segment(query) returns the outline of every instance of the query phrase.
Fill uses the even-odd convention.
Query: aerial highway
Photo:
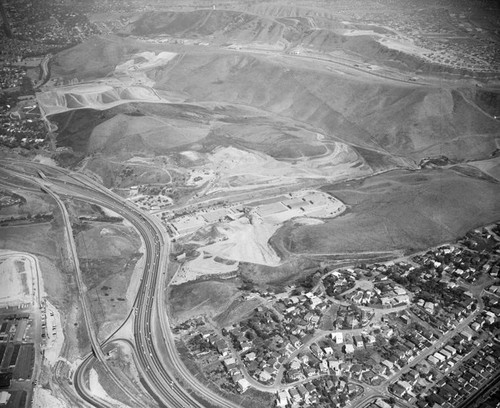
[[[106,365],[106,358],[97,339],[97,335],[94,329],[91,315],[91,311],[86,294],[87,289],[83,281],[82,274],[79,264],[79,261],[68,212],[64,204],[58,195],[54,193],[45,181],[33,179],[42,188],[45,193],[49,194],[56,203],[60,211],[64,221],[65,237],[68,252],[74,267],[77,286],[85,324],[89,337],[93,354],[103,365],[106,374],[120,386],[131,402],[140,403],[140,400],[126,387],[122,386],[120,379],[116,373]],[[99,401],[97,405],[101,407],[105,407],[112,406],[103,401]],[[18,177],[26,178],[26,176],[18,175]]]
[[[204,400],[218,407],[234,408],[238,406],[207,388],[194,377],[185,366],[178,355],[164,306],[165,286],[165,278],[162,273],[167,270],[170,247],[170,240],[159,220],[148,214],[144,213],[113,193],[89,178],[63,169],[36,163],[15,161],[11,166],[17,176],[24,171],[26,177],[42,185],[46,193],[60,197],[69,197],[99,205],[114,211],[132,223],[144,240],[146,248],[145,259],[145,271],[133,307],[134,313],[129,314],[133,320],[135,348],[139,371],[147,387],[159,404],[168,407],[205,407],[207,403],[192,397],[193,390]],[[94,356],[90,354],[75,375],[75,388],[83,399],[95,406],[105,406],[102,401],[95,400],[82,383],[84,372],[83,368],[89,367]],[[95,356],[102,352],[102,345],[114,341],[111,335],[103,344],[92,345]],[[163,352],[158,352],[159,341],[163,342]],[[189,384],[190,390],[185,390],[181,384]],[[131,400],[131,406],[140,406]]]

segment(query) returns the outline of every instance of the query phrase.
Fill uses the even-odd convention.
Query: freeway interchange
[[[208,403],[216,407],[234,408],[238,406],[203,386],[185,367],[177,353],[167,314],[163,307],[170,246],[170,240],[159,220],[133,207],[123,199],[87,177],[60,168],[28,162],[9,161],[7,165],[2,166],[4,171],[38,186],[55,200],[63,216],[66,236],[75,269],[81,302],[92,347],[92,353],[87,356],[74,374],[74,385],[77,392],[82,399],[92,406],[109,408],[117,405],[94,396],[88,389],[84,380],[87,371],[97,359],[103,366],[106,373],[125,394],[130,401],[130,406],[161,406],[171,408],[206,407]],[[115,341],[121,340],[118,336],[120,329],[116,330],[105,342],[99,343],[91,321],[90,308],[86,299],[86,289],[81,279],[69,219],[61,197],[74,198],[110,209],[129,221],[143,238],[146,247],[144,273],[128,320],[132,319],[134,338],[135,361],[143,383],[151,396],[136,395],[128,389],[121,376],[107,366],[106,358],[103,350]],[[184,388],[185,384],[189,384],[189,389]]]

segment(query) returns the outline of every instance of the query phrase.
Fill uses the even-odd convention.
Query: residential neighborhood
[[[500,356],[499,316],[500,287],[498,277],[500,251],[499,224],[473,231],[457,241],[404,259],[386,263],[336,269],[325,267],[283,293],[251,291],[245,296],[262,301],[244,320],[226,327],[219,327],[208,319],[201,317],[186,322],[176,330],[197,364],[198,369],[224,390],[234,393],[244,393],[251,389],[275,394],[277,407],[342,407],[346,406],[385,407],[455,407],[466,401],[474,392],[500,374],[496,362]]]

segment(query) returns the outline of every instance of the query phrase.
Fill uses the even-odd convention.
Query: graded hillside
[[[324,189],[345,203],[349,209],[344,215],[327,221],[323,224],[313,226],[289,224],[278,231],[272,239],[274,244],[295,253],[324,254],[332,254],[392,250],[390,249],[419,250],[455,239],[470,229],[498,220],[500,216],[500,208],[497,204],[500,199],[500,184],[471,178],[448,170],[399,171],[397,170],[363,180],[340,183],[324,187]]]
[[[38,100],[42,113],[47,116],[72,110],[83,109],[88,109],[105,110],[124,103],[141,102],[154,102],[158,103],[167,101],[160,97],[153,89],[143,86],[114,86],[99,84],[87,84],[74,86],[58,88],[52,91],[48,91],[38,95]]]
[[[445,155],[454,160],[479,159],[487,157],[496,149],[495,141],[500,131],[500,124],[464,98],[460,92],[445,88],[439,89],[408,84],[383,82],[347,76],[301,66],[295,61],[258,57],[246,54],[186,54],[180,63],[168,69],[160,69],[155,73],[156,88],[185,93],[200,101],[218,101],[248,105],[306,123],[322,131],[326,135],[354,146],[405,157],[418,161],[427,156]]]

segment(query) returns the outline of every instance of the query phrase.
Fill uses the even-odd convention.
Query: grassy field
[[[325,189],[348,205],[349,209],[345,214],[322,225],[292,227],[291,224],[278,231],[274,239],[292,252],[316,254],[375,251],[399,249],[410,251],[423,249],[437,244],[455,239],[470,229],[500,219],[498,203],[500,196],[500,184],[493,183],[464,176],[449,170],[426,171],[395,171],[372,177],[363,181],[341,183],[325,187]]]
[[[221,281],[198,281],[185,283],[171,287],[170,292],[169,301],[167,305],[170,309],[172,315],[177,324],[192,317],[202,315],[207,315],[213,317],[225,312],[232,302],[238,295],[238,282],[233,280]]]

